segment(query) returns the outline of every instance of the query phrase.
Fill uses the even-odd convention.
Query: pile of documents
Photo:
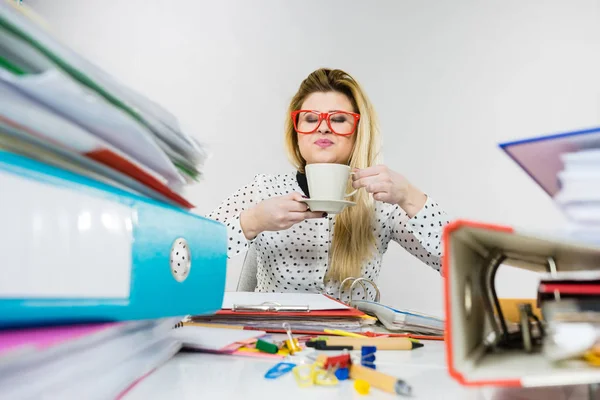
[[[286,333],[281,324],[288,323],[294,333],[309,334],[321,334],[327,329],[336,329],[351,332],[360,332],[365,327],[373,324],[377,321],[361,311],[321,294],[315,294],[236,292],[226,292],[224,298],[222,309],[212,316],[193,316],[187,319],[196,322],[240,326],[249,329],[261,330],[273,333]]]
[[[501,148],[551,197],[557,206],[567,218],[568,222],[565,227],[561,227],[557,235],[570,237],[577,240],[583,240],[590,243],[600,243],[600,128],[589,129],[531,138],[500,144]]]
[[[50,398],[65,399],[88,397],[102,399],[111,399],[119,397],[138,380],[169,359],[181,348],[181,342],[172,336],[172,328],[177,319],[167,318],[162,320],[130,321],[130,322],[41,327],[37,328],[6,330],[0,331],[0,391],[5,398],[18,399]]]
[[[199,181],[207,154],[206,148],[180,129],[177,119],[163,108],[118,82],[113,78],[60,43],[24,14],[25,6],[16,6],[8,2],[0,2],[0,148],[45,161],[49,163],[179,207],[192,208],[192,204],[182,197],[181,193],[186,184]]]
[[[560,190],[553,199],[565,213],[569,219],[568,229],[571,236],[593,241],[600,242],[600,142],[597,148],[585,148],[578,151],[563,153],[560,157],[564,168],[558,174],[558,180],[560,184]]]
[[[570,360],[579,360],[586,361],[593,365],[600,366],[600,271],[577,271],[575,272],[561,272],[546,276],[541,280],[538,298],[546,324],[546,334],[543,345],[543,352],[548,359],[556,362]]]
[[[7,398],[114,398],[174,355],[181,347],[181,341],[172,336],[173,326],[188,312],[215,311],[223,293],[226,257],[226,234],[212,222],[207,228],[199,218],[186,211],[194,206],[181,195],[186,185],[200,180],[207,153],[202,145],[180,129],[177,119],[163,108],[120,83],[54,39],[33,19],[25,5],[9,0],[0,2],[0,188],[0,218],[6,240],[0,251],[0,393]],[[207,257],[202,267],[211,272],[207,278],[199,268],[191,277],[189,249],[181,238],[192,225],[197,232],[186,237],[190,244],[206,243]],[[164,295],[160,288],[170,289],[175,295],[170,304],[159,304],[152,299]],[[188,301],[199,292],[205,293],[202,302]],[[203,260],[202,248],[196,247],[195,260]],[[169,259],[170,247],[181,250]]]

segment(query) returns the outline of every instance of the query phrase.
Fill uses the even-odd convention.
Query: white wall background
[[[211,146],[213,155],[207,167],[206,179],[187,193],[198,206],[196,212],[204,214],[257,173],[278,173],[291,169],[283,152],[282,129],[286,105],[302,80],[310,71],[323,66],[346,69],[362,83],[380,114],[386,163],[440,202],[454,216],[544,230],[554,228],[565,222],[546,194],[498,149],[498,142],[600,125],[600,2],[596,0],[411,1],[305,0],[300,2],[259,0],[213,1],[171,0],[24,0],[49,21],[57,36],[101,67],[174,112],[194,135]],[[439,314],[442,306],[441,278],[398,246],[390,246],[380,279],[383,302]],[[534,296],[534,278],[507,271],[500,279],[500,296]],[[229,261],[228,289],[234,289],[243,257]]]

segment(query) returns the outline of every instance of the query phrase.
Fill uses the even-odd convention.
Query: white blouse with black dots
[[[227,226],[229,235],[228,258],[246,251],[251,244],[257,248],[257,292],[315,292],[326,293],[345,302],[349,299],[349,285],[346,285],[340,299],[339,293],[340,281],[323,281],[328,267],[328,253],[336,217],[332,215],[323,218],[306,220],[283,231],[263,232],[251,241],[247,240],[242,231],[240,224],[240,213],[265,199],[284,195],[294,192],[303,193],[295,173],[276,175],[257,175],[251,183],[239,189],[206,217],[222,222]],[[376,283],[381,267],[381,261],[390,241],[394,240],[423,262],[436,270],[440,271],[441,243],[441,232],[444,225],[448,223],[448,216],[429,196],[424,206],[414,217],[409,218],[405,211],[397,205],[380,202],[376,202],[376,218],[373,227],[378,251],[373,258],[362,266],[362,276],[372,280]],[[360,285],[356,285],[352,295],[353,299],[374,299],[375,291],[366,283],[367,297]]]

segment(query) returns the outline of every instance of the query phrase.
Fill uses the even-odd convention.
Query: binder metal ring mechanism
[[[353,291],[356,285],[356,284],[360,284],[365,294],[368,292],[364,283],[365,282],[369,284],[374,288],[375,292],[375,302],[378,303],[380,302],[380,291],[377,285],[371,280],[363,277],[357,278],[351,277],[347,277],[349,278],[344,279],[340,285],[338,296],[341,302],[343,290],[345,286],[348,282],[352,281],[350,288],[349,300],[346,304],[352,306],[353,298]]]
[[[254,312],[258,311],[267,312],[310,312],[310,307],[307,305],[282,305],[277,302],[264,302],[257,305],[244,305],[234,304],[232,310],[235,312]]]
[[[471,221],[457,220],[445,226],[443,236],[444,255],[442,260],[446,322],[446,342],[447,363],[450,375],[461,384],[472,386],[506,386],[529,387],[592,384],[600,381],[600,369],[586,364],[555,363],[544,355],[544,321],[539,321],[529,304],[519,305],[519,322],[515,325],[509,326],[499,302],[495,286],[495,278],[500,264],[552,276],[560,272],[600,270],[600,246],[568,240],[563,237],[553,237],[517,231],[511,227],[499,226]],[[554,299],[560,301],[560,293],[554,291]]]

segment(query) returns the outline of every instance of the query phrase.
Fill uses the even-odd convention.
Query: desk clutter
[[[3,238],[0,254],[0,393],[9,398],[78,398],[85,392],[100,398],[121,398],[132,387],[181,351],[270,360],[262,378],[266,386],[276,379],[289,379],[308,394],[311,387],[351,385],[361,396],[377,390],[403,396],[414,395],[411,385],[401,377],[386,374],[377,359],[381,352],[395,351],[418,355],[427,350],[428,340],[445,341],[449,375],[462,384],[472,386],[552,386],[600,383],[600,168],[600,128],[505,144],[501,146],[552,198],[570,220],[562,236],[521,232],[510,227],[458,220],[445,227],[443,242],[444,316],[434,316],[381,304],[377,285],[363,278],[349,278],[351,286],[372,284],[377,294],[375,301],[351,299],[346,304],[322,294],[224,292],[227,261],[227,233],[224,225],[191,213],[194,206],[184,195],[186,187],[202,180],[208,149],[183,130],[174,114],[126,86],[52,37],[26,5],[11,0],[0,3],[0,232]],[[519,304],[517,321],[508,321],[496,293],[494,277],[503,263],[540,273],[536,305]]]
[[[290,372],[299,387],[342,385],[348,379],[358,393],[365,394],[373,388],[401,395],[411,395],[410,385],[402,380],[377,371],[377,351],[416,351],[428,345],[415,337],[431,340],[441,340],[444,336],[434,335],[423,335],[418,326],[416,332],[406,329],[401,332],[378,331],[374,329],[377,319],[349,305],[322,294],[225,292],[222,309],[210,315],[198,316],[188,316],[174,326],[173,337],[181,341],[184,351],[216,353],[227,356],[273,359],[275,363],[265,374],[265,379],[275,379]]]
[[[124,394],[129,387],[174,356],[183,346],[171,329],[184,315],[210,313],[220,309],[225,284],[227,235],[223,226],[191,213],[192,204],[182,195],[185,187],[202,179],[207,149],[180,128],[178,120],[164,108],[127,87],[52,37],[27,6],[10,0],[0,2],[0,236],[0,393],[7,398],[82,398],[116,398]]]
[[[176,325],[172,337],[181,341],[184,351],[199,351],[234,356],[246,356],[279,359],[266,373],[264,378],[268,380],[275,379],[291,372],[299,388],[307,388],[314,385],[321,386],[336,386],[347,380],[352,380],[354,387],[359,394],[367,394],[371,387],[395,394],[410,395],[412,391],[410,385],[401,379],[377,371],[376,355],[378,351],[395,350],[411,351],[426,346],[417,340],[404,337],[373,337],[350,332],[336,331],[337,336],[320,336],[312,335],[294,336],[287,321],[280,325],[285,334],[269,335],[262,331],[238,329],[232,326],[212,326],[197,324],[190,322],[183,322]]]
[[[198,316],[188,316],[185,320],[189,322],[233,326],[243,329],[257,329],[272,333],[282,333],[281,322],[283,318],[289,323],[293,332],[300,334],[322,334],[335,331],[358,332],[374,332],[377,323],[396,336],[407,336],[420,339],[443,340],[444,330],[444,323],[443,319],[409,310],[399,310],[376,302],[352,300],[348,305],[323,294],[317,294],[234,292],[225,292],[222,309],[213,314]]]

